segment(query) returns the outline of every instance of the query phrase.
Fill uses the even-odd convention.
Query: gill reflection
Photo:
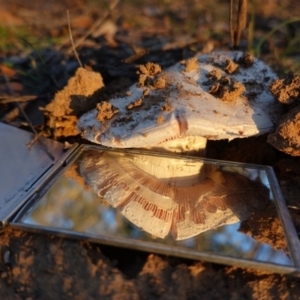
[[[241,174],[244,169],[238,168],[228,171],[217,169],[213,164],[204,164],[196,160],[192,161],[182,159],[166,157],[154,157],[149,155],[137,156],[126,153],[103,151],[88,151],[82,159],[79,167],[81,175],[96,194],[104,199],[112,206],[119,209],[126,218],[140,228],[156,237],[165,238],[170,231],[175,240],[183,240],[196,236],[205,231],[225,225],[236,223],[247,218],[254,212],[265,208],[269,201],[269,189],[261,183],[260,176],[256,176],[254,181]],[[245,170],[246,175],[250,170]],[[250,177],[254,177],[253,171]]]
[[[78,232],[85,234],[92,234],[97,236],[114,237],[128,238],[132,240],[147,241],[172,246],[178,246],[199,251],[207,251],[237,257],[260,260],[268,262],[290,265],[291,261],[283,251],[273,249],[273,241],[268,241],[269,245],[262,241],[251,238],[252,234],[249,235],[246,231],[241,231],[241,222],[216,228],[202,232],[203,233],[194,237],[182,240],[175,240],[172,234],[167,234],[165,239],[155,238],[150,234],[134,225],[124,217],[119,209],[114,208],[106,202],[102,201],[84,182],[83,178],[78,175],[79,170],[86,158],[91,158],[90,154],[84,154],[84,158],[79,158],[55,183],[41,199],[37,204],[21,221],[26,224],[33,224],[50,228],[65,229]],[[98,170],[97,162],[93,167],[93,171]],[[253,220],[253,222],[260,224],[260,219]],[[238,206],[236,212],[241,210]],[[260,215],[264,215],[264,209]],[[269,205],[274,205],[271,201]],[[97,181],[97,177],[93,178]]]

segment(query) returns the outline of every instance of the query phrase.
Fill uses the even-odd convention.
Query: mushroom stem
[[[206,138],[198,136],[187,136],[181,137],[175,139],[169,140],[152,147],[146,147],[151,150],[161,152],[178,153],[186,155],[189,155],[205,157],[205,152],[207,140]],[[190,177],[192,174],[198,181],[200,177],[204,178],[205,172],[203,169],[203,163],[199,161],[193,164],[192,168],[188,168],[186,165],[182,168],[177,168],[176,174],[175,178],[182,178],[182,176],[186,176],[186,169],[188,169]],[[159,164],[160,166],[164,165],[165,161],[159,157]],[[169,168],[169,160],[166,161],[167,164],[164,169],[165,170]]]
[[[151,147],[147,147],[147,149],[150,149],[156,151],[162,152],[166,152],[179,153],[187,155],[195,155],[204,157],[205,155],[205,150],[207,142],[207,139],[203,137],[199,136],[183,136],[185,137],[181,137],[174,139],[168,140]]]

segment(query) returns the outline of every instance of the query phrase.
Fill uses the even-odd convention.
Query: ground
[[[181,60],[192,57],[194,53],[230,48],[230,38],[228,19],[228,1],[179,1],[138,1],[130,0],[118,1],[74,0],[38,2],[14,0],[0,2],[0,68],[2,75],[0,81],[0,119],[12,125],[28,129],[27,125],[14,103],[17,98],[34,125],[41,134],[65,142],[81,141],[76,135],[74,114],[64,110],[61,115],[54,116],[62,121],[59,131],[53,125],[53,115],[42,110],[53,100],[56,93],[64,88],[69,78],[73,76],[79,65],[74,55],[73,48],[69,41],[67,10],[68,8],[74,42],[83,66],[100,74],[96,76],[99,84],[106,86],[96,92],[96,100],[106,100],[114,93],[121,93],[138,79],[137,66],[149,62],[158,63],[163,69]],[[300,299],[300,279],[245,269],[128,250],[61,238],[49,235],[35,234],[6,228],[0,235],[1,260],[0,265],[0,293],[3,299]],[[243,50],[247,48],[266,62],[281,76],[289,70],[299,75],[299,45],[300,41],[299,20],[300,7],[293,1],[281,1],[269,0],[260,5],[258,0],[249,5],[249,34],[243,33],[240,46]],[[276,149],[268,141],[268,135],[229,142],[225,141],[208,143],[207,156],[211,158],[268,165],[273,166],[290,210],[296,229],[300,230],[299,198],[300,190],[300,162],[298,156],[291,156]],[[291,113],[296,109],[295,103],[282,109]],[[80,107],[73,107],[77,114],[81,114]],[[89,102],[91,109],[96,104]],[[81,95],[86,91],[76,91]]]

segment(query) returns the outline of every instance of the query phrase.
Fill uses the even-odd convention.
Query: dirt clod
[[[149,95],[150,90],[147,88],[143,91],[143,95],[144,97]]]
[[[164,111],[169,112],[173,110],[173,108],[171,104],[167,103],[166,103],[162,105],[161,110]]]
[[[145,86],[146,80],[148,76],[144,74],[140,74],[138,81],[138,86],[141,87]]]
[[[229,77],[225,76],[224,76],[219,80],[213,81],[213,84],[210,86],[209,91],[210,93],[215,95],[225,102],[233,102],[240,96],[244,93],[246,89],[243,83],[237,81],[233,82]]]
[[[144,65],[139,66],[138,74],[143,74],[152,76],[161,73],[161,67],[157,64],[150,62],[149,62]]]
[[[166,83],[165,78],[157,76],[162,72],[160,65],[153,63],[149,62],[144,65],[140,65],[138,70],[137,73],[139,74],[138,85],[140,87],[149,86],[147,87],[158,88],[164,88]]]
[[[226,62],[225,70],[228,74],[232,74],[236,72],[237,72],[237,71],[239,67],[239,65],[235,63],[235,62],[230,59],[227,59]]]
[[[158,78],[158,79],[154,81],[154,87],[158,89],[160,89],[165,88],[166,84],[166,82],[165,78],[161,77]]]
[[[144,101],[140,98],[130,103],[127,107],[128,110],[129,108],[129,110],[134,108],[137,107],[141,106],[143,102]]]
[[[245,67],[251,67],[253,65],[254,61],[254,57],[251,53],[247,52],[242,56],[242,57],[239,62],[239,64],[240,64]]]
[[[90,96],[98,90],[104,86],[102,78],[100,73],[89,71],[83,68],[78,68],[74,76],[70,78],[67,85],[60,91],[56,93],[55,98],[44,108],[47,112],[51,113],[52,116],[57,118],[72,114],[76,115],[85,109],[84,101]]]
[[[280,221],[277,215],[276,208],[270,205],[263,210],[257,211],[251,215],[247,221],[242,222],[241,226],[238,230],[253,237],[254,239],[273,246],[274,249],[281,250],[288,252],[288,248],[285,240],[283,230],[280,225]]]
[[[196,70],[197,72],[198,68],[198,61],[196,57],[189,59],[185,62],[185,72],[190,72]]]
[[[102,102],[97,104],[97,110],[99,111],[96,118],[101,122],[103,122],[110,119],[116,114],[120,111],[110,103],[106,101],[102,101]]]
[[[245,86],[240,82],[234,82],[233,84],[223,85],[221,85],[219,93],[219,97],[224,101],[226,102],[230,102],[234,101],[241,95],[245,92]]]
[[[214,69],[208,73],[208,78],[214,80],[220,80],[222,76],[222,74],[220,70],[218,69]]]
[[[67,84],[61,91],[57,92],[53,100],[45,107],[44,111],[47,121],[47,125],[51,130],[54,137],[58,138],[62,136],[66,137],[69,136],[74,136],[80,133],[76,130],[76,125],[79,115],[86,110],[87,98],[92,95],[98,90],[104,87],[104,86],[101,74],[90,71],[79,67],[74,76],[70,78]]]
[[[217,94],[219,90],[220,84],[219,82],[213,84],[212,85],[209,90],[209,93],[213,94]]]
[[[290,104],[297,100],[299,101],[300,93],[300,77],[297,75],[293,73],[288,73],[285,78],[281,79],[278,79],[274,81],[270,84],[270,89],[271,93],[275,96],[278,101],[284,104]]]
[[[157,124],[162,124],[165,120],[164,116],[162,115],[161,115],[157,117]]]
[[[293,156],[300,156],[300,106],[297,106],[282,117],[275,132],[269,135],[268,142],[277,149],[286,153]]]

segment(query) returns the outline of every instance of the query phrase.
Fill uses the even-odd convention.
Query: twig
[[[15,106],[13,109],[9,110],[10,111],[1,118],[1,122],[10,123],[12,122],[19,116],[20,112],[19,108]],[[26,103],[24,102],[23,102],[19,104],[23,107],[25,107]]]
[[[238,5],[236,21],[236,25],[234,25],[234,16],[233,18],[234,12],[234,1],[236,0],[230,0],[230,9],[229,20],[230,26],[231,40],[233,49],[238,49],[240,41],[242,31],[246,28],[247,18],[247,0],[238,0]]]
[[[69,54],[81,44],[92,32],[96,30],[98,26],[100,26],[103,22],[109,15],[114,8],[118,5],[119,1],[120,0],[114,0],[110,6],[109,11],[107,12],[96,22],[94,24],[86,34],[79,39],[77,41],[73,46],[72,44],[72,48],[69,48],[65,53]],[[57,46],[56,45],[56,50],[60,50],[63,47],[68,44],[70,40],[68,38],[68,40]],[[51,60],[55,53],[52,53],[54,54],[48,56],[44,61],[46,63]]]
[[[75,47],[73,38],[71,28],[70,19],[69,10],[67,10],[67,14],[68,28],[71,42],[74,54],[81,68],[82,66],[82,64],[79,58],[78,54],[76,50],[76,47]]]
[[[231,42],[232,46],[234,45],[235,41],[235,27],[233,23],[234,23],[233,18],[233,10],[234,0],[230,0],[230,5],[229,22],[230,28]]]
[[[75,44],[76,45],[72,45],[73,49],[68,49],[67,52],[67,54],[70,54],[73,50],[74,47],[75,49],[76,48],[91,34],[98,28],[109,15],[114,8],[118,5],[119,1],[120,0],[114,0],[110,6],[109,11],[108,11],[97,21],[91,27],[86,33],[86,34],[79,38]]]
[[[247,47],[249,52],[253,52],[254,51],[253,46],[254,33],[255,23],[255,16],[254,1],[251,1],[251,13],[250,20],[248,24],[248,47]]]
[[[138,59],[149,53],[149,50],[145,49],[143,49],[137,53],[134,54],[129,57],[128,57],[122,61],[125,63],[129,63],[128,64],[133,62]]]
[[[15,102],[22,115],[23,115],[27,122],[29,126],[35,135],[36,136],[35,138],[40,144],[51,160],[54,161],[55,159],[55,158],[48,150],[46,146],[41,139],[38,133],[31,122],[29,118],[25,112],[23,108],[19,102]],[[5,73],[3,73],[3,76],[8,89],[11,95],[14,95],[14,91],[12,89],[8,79]],[[34,143],[30,142],[29,145],[30,146]]]
[[[28,95],[26,96],[21,96],[15,97],[17,96],[0,97],[0,104],[5,104],[15,102],[24,102],[31,101],[37,99],[37,96],[33,95]]]
[[[239,1],[238,12],[237,25],[236,38],[236,42],[235,46],[238,47],[240,40],[242,31],[246,28],[247,20],[247,0],[241,0]]]

